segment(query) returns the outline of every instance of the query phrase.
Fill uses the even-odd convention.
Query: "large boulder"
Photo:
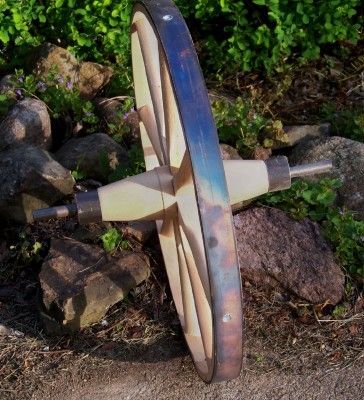
[[[55,72],[66,81],[67,81],[73,84],[78,81],[79,68],[79,64],[77,60],[70,52],[65,49],[49,43],[45,43],[39,47],[35,55],[36,58],[34,64],[33,73],[38,76],[48,78],[51,74]]]
[[[0,215],[4,218],[14,220],[21,223],[32,222],[32,211],[39,208],[44,208],[49,206],[73,192],[74,180],[70,172],[53,159],[49,153],[40,149],[27,145],[23,145],[0,153]]]
[[[114,169],[119,165],[126,165],[128,159],[126,150],[107,135],[103,133],[97,133],[81,138],[74,138],[68,141],[56,154],[56,159],[66,168],[70,170],[80,170],[85,176],[105,182],[107,181],[108,175],[112,169]]]
[[[68,88],[72,88],[75,84],[83,98],[90,99],[94,98],[99,91],[109,82],[114,72],[111,67],[92,62],[87,61],[79,63],[75,57],[70,52],[65,49],[49,43],[45,43],[39,47],[34,57],[33,68],[33,73],[39,77],[47,81],[48,78],[55,74],[56,80],[61,83],[66,84]]]
[[[99,91],[109,82],[112,76],[113,72],[112,67],[105,66],[92,62],[81,62],[79,70],[79,85],[80,95],[86,99],[90,99],[94,98]]]
[[[312,303],[317,304],[328,302],[335,305],[341,300],[344,293],[344,276],[339,266],[335,262],[333,252],[322,236],[318,225],[306,219],[302,221],[296,221],[292,219],[284,212],[276,209],[264,208],[252,208],[234,216],[234,221],[237,243],[237,248],[241,271],[243,279],[247,280],[261,287],[280,287]]]
[[[41,148],[47,150],[51,148],[52,144],[51,127],[51,123],[46,104],[39,100],[31,98],[27,98],[15,104],[6,117],[0,124],[0,149],[4,149],[10,146],[14,146],[25,143],[33,145]]]
[[[331,127],[332,126],[328,123],[317,125],[305,125],[287,126],[283,128],[286,134],[287,139],[287,143],[281,143],[274,148],[280,148],[293,146],[299,143],[304,140],[311,139],[326,137],[330,135]]]
[[[299,164],[315,162],[321,160],[332,159],[334,168],[327,176],[334,178],[339,178],[342,182],[342,186],[338,191],[338,204],[356,212],[357,217],[364,219],[364,143],[355,141],[341,137],[329,137],[310,141],[306,141],[299,144],[293,151],[290,157],[291,164]],[[313,181],[321,180],[322,174],[308,178]]]
[[[144,253],[119,252],[114,256],[107,254],[97,246],[86,244],[71,240],[52,239],[50,251],[42,266],[39,278],[42,290],[44,313],[42,313],[46,328],[49,333],[60,333],[73,332],[100,321],[110,307],[127,296],[130,290],[138,285],[148,278],[150,273],[149,260]]]

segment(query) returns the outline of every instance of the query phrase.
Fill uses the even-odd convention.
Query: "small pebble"
[[[0,336],[5,336],[20,337],[24,337],[24,333],[21,332],[13,329],[11,328],[9,328],[2,324],[0,324]]]

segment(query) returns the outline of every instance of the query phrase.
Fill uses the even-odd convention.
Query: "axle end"
[[[102,221],[102,217],[100,203],[97,190],[88,192],[75,194],[75,204],[46,208],[33,211],[33,220],[36,221],[48,220],[54,218],[58,219],[77,216],[80,223],[83,224]]]
[[[33,211],[32,216],[33,214],[33,220],[36,221],[48,220],[54,218],[58,218],[56,219],[76,216],[77,214],[77,208],[76,204],[72,204],[70,205],[66,205],[55,207],[40,209]]]
[[[290,169],[290,174],[291,178],[294,178],[307,176],[329,172],[333,167],[332,161],[330,160],[323,160],[325,161],[321,161],[314,163],[292,167]]]

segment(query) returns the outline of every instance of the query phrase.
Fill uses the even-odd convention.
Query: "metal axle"
[[[333,168],[332,161],[328,160],[323,160],[325,161],[319,161],[319,162],[291,167],[290,170],[290,174],[291,178],[294,178],[308,176],[316,174],[319,174],[328,172]]]
[[[54,218],[59,218],[57,219],[70,217],[77,216],[78,212],[77,205],[75,204],[71,204],[69,205],[65,205],[48,208],[42,209],[37,210],[33,211],[33,217],[34,221],[38,221],[47,220]]]
[[[174,198],[172,179],[168,169],[160,167],[153,170],[103,187],[95,191],[75,194],[75,200],[76,204],[66,205],[37,210],[32,213],[34,221],[48,220],[52,218],[63,218],[77,216],[81,224],[102,221],[153,220],[165,218],[168,208],[173,210],[173,204],[179,201]],[[280,156],[265,161],[233,160],[224,162],[224,166],[230,199],[232,205],[254,198],[265,193],[288,189],[291,185],[291,179],[330,171],[332,167],[332,161],[322,161],[315,163],[297,166],[291,168],[286,157]]]

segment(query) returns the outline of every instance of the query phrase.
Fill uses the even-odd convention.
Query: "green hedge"
[[[185,14],[197,20],[203,41],[202,45],[206,53],[208,66],[215,71],[224,65],[234,69],[241,69],[245,71],[260,69],[264,69],[269,72],[280,70],[285,63],[293,59],[308,60],[318,57],[323,45],[344,41],[356,42],[360,37],[363,21],[361,0],[239,0],[176,0]]]
[[[129,22],[132,2],[128,0],[83,0],[82,2],[74,0],[0,0],[0,49],[2,56],[2,63],[6,65],[10,61],[21,66],[22,58],[29,48],[29,45],[37,45],[46,41],[68,48],[80,59],[88,59],[103,62],[108,61],[129,64]]]
[[[268,71],[278,70],[289,60],[299,59],[308,60],[318,56],[323,45],[348,40],[354,42],[359,39],[362,20],[362,9],[361,0],[206,0],[177,0],[176,2],[186,17],[190,17],[191,27],[201,41],[203,54],[209,69],[215,71],[223,68],[248,70],[264,68]],[[115,61],[126,66],[129,60],[129,20],[132,0],[85,0],[81,2],[74,0],[0,0],[0,62],[4,65],[20,63],[29,46],[48,41],[71,49],[78,57],[99,61]]]

